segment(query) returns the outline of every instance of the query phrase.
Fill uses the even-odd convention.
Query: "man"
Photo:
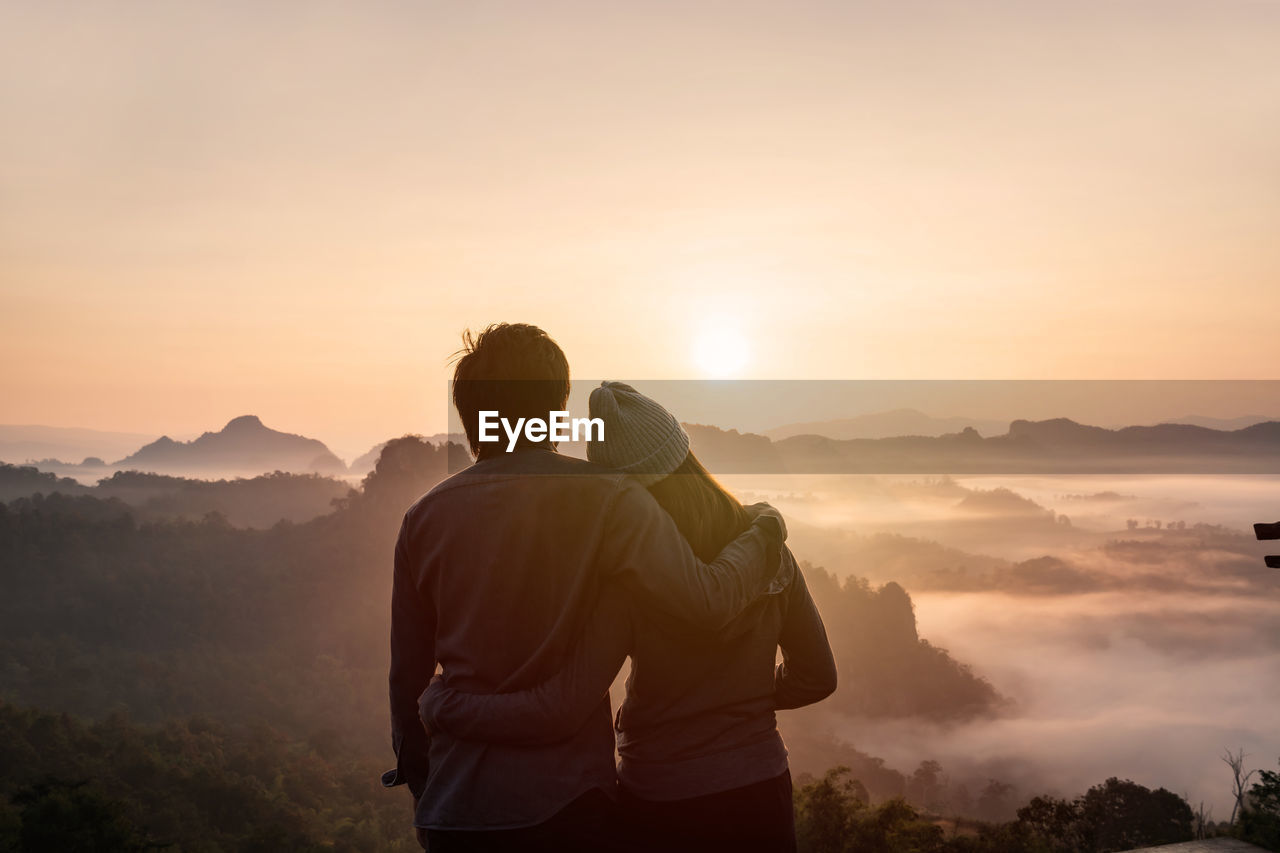
[[[765,589],[778,568],[785,529],[773,509],[757,505],[753,525],[708,565],[697,559],[673,522],[642,486],[625,475],[556,453],[553,445],[522,436],[509,451],[507,442],[480,442],[479,412],[492,412],[514,424],[518,418],[549,418],[567,405],[570,372],[562,350],[542,330],[525,324],[499,324],[464,340],[464,351],[455,368],[454,400],[477,463],[434,487],[407,511],[396,546],[392,603],[390,692],[393,742],[398,762],[383,784],[408,784],[415,798],[415,825],[433,853],[455,850],[604,851],[618,840],[612,817],[615,778],[613,729],[607,693],[584,725],[562,742],[535,746],[514,746],[427,736],[418,716],[418,699],[439,664],[449,685],[471,693],[511,692],[537,685],[558,671],[581,634],[602,583],[616,577],[650,605],[707,632],[723,627]]]

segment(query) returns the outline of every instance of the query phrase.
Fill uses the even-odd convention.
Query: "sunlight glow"
[[[731,378],[738,375],[746,365],[749,356],[746,338],[739,329],[722,323],[707,327],[695,336],[693,344],[693,358],[700,372],[705,376],[711,378]]]

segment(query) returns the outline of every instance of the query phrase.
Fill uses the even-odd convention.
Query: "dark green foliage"
[[[1018,820],[1006,823],[945,821],[928,818],[899,796],[870,807],[861,784],[849,778],[848,768],[837,767],[818,780],[801,777],[795,791],[797,838],[801,853],[974,853],[1106,853],[1191,839],[1191,809],[1185,801],[1164,789],[1151,790],[1131,782],[1112,778],[1071,802],[1038,796],[1018,811]],[[1009,787],[993,780],[987,787],[1006,797]]]
[[[1073,851],[1085,849],[1086,842],[1079,801],[1062,800],[1047,796],[1036,796],[1026,805],[1018,810],[1018,823],[1030,836],[1040,840],[1047,851]]]
[[[304,522],[330,512],[335,501],[346,496],[350,489],[344,481],[320,475],[277,472],[256,477],[211,481],[129,471],[115,473],[112,477],[101,480],[92,492],[95,496],[122,500],[136,510],[140,519],[178,518],[196,520],[212,512],[220,513],[232,526],[266,528],[280,521]]]
[[[40,493],[49,494],[56,492],[67,494],[81,494],[89,492],[89,488],[70,478],[60,478],[52,473],[39,471],[35,466],[20,466],[0,462],[0,502],[7,501]]]
[[[407,798],[388,796],[377,782],[378,767],[349,755],[325,759],[312,744],[291,740],[270,729],[230,730],[200,718],[172,721],[157,729],[140,728],[118,717],[88,726],[67,716],[0,706],[0,849],[18,851],[136,851],[166,849],[189,851],[340,851],[417,849],[407,822]]]
[[[1239,816],[1236,833],[1240,838],[1273,851],[1280,851],[1280,772],[1261,770],[1259,774],[1259,781],[1254,783],[1249,790],[1246,806]]]
[[[90,488],[68,478],[60,478],[32,467],[21,467],[0,463],[0,503],[38,495],[89,496],[124,502],[140,521],[166,519],[198,520],[210,513],[220,513],[232,526],[266,528],[280,521],[304,522],[330,512],[335,501],[347,496],[351,489],[344,481],[320,475],[277,472],[250,478],[203,480],[134,471],[119,471]]]
[[[1080,800],[1080,821],[1087,848],[1101,853],[1191,840],[1193,815],[1190,806],[1179,796],[1163,788],[1158,788],[1153,791],[1131,781],[1113,777],[1092,788]]]
[[[1050,797],[1036,797],[1026,806],[1018,810],[1018,821],[1046,850],[1070,853],[1077,851],[1103,853],[1191,840],[1193,816],[1190,806],[1179,796],[1163,788],[1152,790],[1128,780],[1112,777],[1071,802]]]
[[[1015,792],[1013,786],[996,779],[989,779],[979,795],[975,804],[975,816],[983,820],[997,822],[1013,816],[1012,798]]]
[[[127,804],[107,796],[97,787],[91,787],[87,781],[67,782],[52,776],[42,781],[20,788],[9,798],[8,809],[9,821],[3,836],[4,849],[35,853],[39,851],[72,850],[88,853],[139,853],[160,848],[129,817]]]
[[[921,817],[915,808],[899,797],[892,798],[876,806],[868,806],[866,791],[859,782],[850,779],[848,767],[835,767],[818,781],[801,777],[795,791],[795,800],[798,849],[803,853],[921,853],[944,850],[944,832],[941,827]]]
[[[866,789],[859,782],[848,778],[849,768],[840,766],[829,771],[822,779],[810,781],[801,776],[794,793],[798,844],[800,850],[809,853],[834,853],[847,849],[846,840],[850,838],[853,826],[868,801]]]

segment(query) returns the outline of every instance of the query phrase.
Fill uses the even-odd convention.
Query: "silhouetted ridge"
[[[260,419],[254,415],[244,415],[235,418],[228,422],[222,431],[225,433],[230,433],[254,429],[263,430],[267,429]]]
[[[1111,429],[1079,423],[1065,417],[1038,421],[1019,419],[1011,422],[1007,434],[984,437],[974,428],[937,436],[903,436],[873,439],[836,439],[813,434],[798,435],[776,441],[703,427],[689,433],[700,458],[721,460],[723,467],[709,466],[724,473],[1006,473],[1179,473],[1234,474],[1280,473],[1280,422],[1266,422],[1230,431],[1185,424],[1164,424]]]
[[[802,435],[816,435],[839,440],[852,439],[876,439],[889,437],[912,436],[932,437],[960,432],[971,428],[984,435],[998,435],[1007,431],[1009,420],[979,419],[963,417],[936,417],[912,408],[899,408],[887,411],[864,414],[852,417],[821,421],[796,422],[768,430],[763,434],[775,441]]]
[[[115,464],[119,467],[162,473],[193,473],[214,471],[253,472],[279,471],[329,474],[346,473],[346,465],[318,440],[270,429],[255,415],[242,415],[231,420],[219,432],[206,432],[192,442],[176,442],[165,435]]]
[[[1084,425],[1067,418],[1055,418],[1041,421],[1032,421],[1020,419],[1011,422],[1008,434],[1010,438],[1028,438],[1058,442],[1102,439],[1113,431],[1100,427]]]
[[[1250,426],[1236,431],[1237,434],[1244,435],[1254,439],[1273,441],[1280,441],[1280,421],[1267,421]]]

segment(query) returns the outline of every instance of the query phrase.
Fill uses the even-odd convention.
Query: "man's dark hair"
[[[463,424],[471,451],[477,458],[503,451],[506,446],[505,434],[500,442],[482,445],[479,441],[479,411],[496,411],[514,424],[517,418],[549,418],[549,413],[566,409],[570,386],[568,362],[563,352],[553,339],[538,327],[528,324],[492,324],[476,335],[469,330],[463,333],[463,347],[456,355],[453,389],[453,401]]]

